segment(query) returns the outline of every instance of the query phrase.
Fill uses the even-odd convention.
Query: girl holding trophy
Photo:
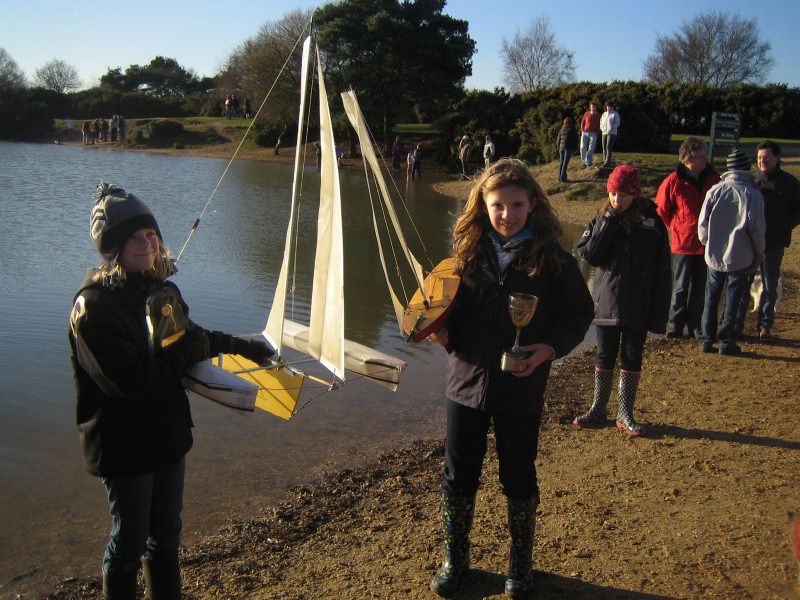
[[[539,494],[535,464],[544,395],[552,360],[566,355],[582,341],[594,315],[592,300],[575,259],[561,248],[557,240],[561,230],[556,213],[528,168],[519,160],[503,159],[483,170],[454,229],[454,255],[457,274],[462,277],[454,307],[445,325],[428,338],[449,351],[446,374],[447,428],[442,506],[445,558],[430,587],[441,596],[449,596],[458,589],[469,566],[469,536],[490,424],[494,425],[502,488],[507,500],[511,544],[506,596],[524,599],[534,588],[531,567],[535,515]]]
[[[587,227],[578,246],[580,256],[596,268],[593,286],[596,316],[597,350],[593,404],[587,413],[572,422],[581,427],[601,425],[607,422],[606,406],[612,390],[614,370],[619,353],[620,357],[620,376],[616,425],[630,435],[639,436],[644,433],[644,427],[633,419],[633,408],[641,372],[644,346],[648,331],[665,334],[671,295],[671,256],[667,231],[652,201],[641,197],[640,177],[636,167],[621,164],[612,171],[607,183],[608,199]]]

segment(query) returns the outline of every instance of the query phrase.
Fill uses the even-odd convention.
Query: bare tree
[[[655,51],[644,62],[644,75],[646,79],[658,84],[664,84],[668,82],[683,84],[704,84],[714,87],[726,87],[743,83],[763,83],[775,62],[770,54],[771,44],[761,41],[756,18],[743,19],[737,15],[730,16],[720,11],[697,14],[691,21],[687,21],[671,36],[657,36]]]
[[[295,10],[285,15],[281,20],[264,23],[256,35],[246,40],[232,52],[218,78],[218,89],[224,93],[232,92],[241,97],[251,99],[254,103],[253,107],[256,111],[277,78],[278,88],[272,90],[269,102],[265,106],[262,116],[271,120],[281,120],[292,111],[296,112],[300,85],[300,51],[296,46],[302,35],[308,28],[312,10]],[[294,60],[285,65],[287,57],[291,56],[294,49]],[[278,75],[285,66],[285,70],[279,80]]]
[[[26,86],[26,79],[24,74],[4,48],[0,48],[0,90],[7,90]]]
[[[34,80],[34,84],[40,87],[56,92],[63,93],[76,90],[80,88],[82,84],[77,71],[74,67],[59,59],[53,59],[47,63],[35,72]]]
[[[526,31],[517,31],[511,40],[504,37],[500,55],[504,63],[504,80],[508,88],[513,92],[522,92],[560,86],[573,81],[575,68],[573,54],[557,44],[548,16],[541,15],[533,20]]]

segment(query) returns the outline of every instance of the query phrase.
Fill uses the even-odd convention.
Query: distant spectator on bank
[[[73,123],[70,117],[65,118],[65,135],[66,141],[70,140],[73,128]]]
[[[596,102],[591,102],[589,111],[585,112],[581,120],[580,127],[581,132],[580,147],[581,160],[584,165],[589,167],[593,166],[593,155],[597,145],[597,140],[601,133],[600,126],[601,113]]]
[[[781,149],[777,143],[767,140],[757,145],[757,163],[759,171],[755,178],[755,185],[761,192],[764,198],[765,234],[764,260],[761,265],[762,290],[757,307],[757,328],[759,337],[762,341],[773,339],[772,328],[774,323],[780,273],[785,248],[790,246],[792,231],[800,222],[800,181],[780,168]],[[737,318],[737,331],[742,331],[749,302],[749,294],[744,294],[741,301]],[[749,285],[753,280],[756,272],[750,272]]]
[[[603,167],[610,167],[612,159],[612,152],[618,133],[618,129],[620,125],[620,117],[612,101],[606,101],[605,106],[605,112],[601,115],[600,124],[600,128],[602,135],[602,143],[604,159]]]
[[[558,174],[559,182],[563,183],[567,183],[567,169],[571,156],[578,148],[578,136],[571,118],[565,118],[557,137],[557,146],[559,154],[559,167]]]
[[[119,138],[121,142],[124,142],[126,133],[127,123],[124,117],[118,114],[118,120]]]
[[[342,159],[345,155],[345,151],[342,146],[341,143],[337,143],[335,147],[336,154],[337,160],[337,164],[340,168],[342,165]]]
[[[485,142],[483,152],[483,156],[485,164],[485,167],[489,167],[493,161],[496,151],[495,145],[490,135],[487,134],[485,137]]]
[[[114,114],[110,122],[111,136],[111,142],[116,142],[118,135],[118,115]]]
[[[765,224],[763,195],[755,186],[755,177],[750,171],[750,159],[740,150],[736,150],[727,156],[727,170],[722,176],[721,181],[712,187],[707,194],[700,213],[698,225],[699,240],[705,247],[705,261],[708,267],[704,309],[698,341],[702,352],[713,352],[713,342],[719,341],[718,353],[722,355],[739,355],[742,349],[736,344],[736,320],[741,298],[748,290],[750,272],[756,270],[763,261]],[[726,294],[722,320],[718,327],[718,304],[724,289]]]
[[[473,148],[474,148],[474,144],[470,135],[465,133],[462,137],[459,143],[459,156],[462,168],[462,176],[464,179],[468,179],[468,165]]]
[[[239,101],[236,97],[236,96],[232,94],[231,96],[232,114],[232,118],[239,118],[239,109],[240,105]]]
[[[656,198],[658,214],[670,231],[673,276],[671,305],[666,336],[670,338],[681,338],[686,326],[690,337],[696,337],[700,329],[704,304],[707,269],[704,257],[704,248],[698,237],[698,221],[701,208],[708,190],[720,180],[720,176],[708,162],[708,146],[702,139],[688,136],[679,149],[679,162],[675,171],[661,183]]]
[[[414,160],[411,174],[412,180],[416,174],[421,177],[421,170],[422,158],[423,154],[422,143],[418,143],[415,148],[413,152],[413,160]]]
[[[83,124],[81,129],[83,145],[88,145],[92,143],[92,131],[91,122],[87,120]]]
[[[108,142],[109,123],[104,118],[102,119],[101,120],[101,127],[102,141],[104,142]]]
[[[410,176],[413,172],[413,168],[415,160],[414,157],[414,151],[412,150],[408,152],[407,157],[407,175]]]
[[[402,158],[405,152],[405,147],[403,142],[398,135],[396,136],[391,149],[393,160],[393,167],[394,171],[399,171],[401,167],[402,162]]]
[[[224,104],[225,115],[227,119],[231,119],[232,109],[232,103],[230,95],[227,95]]]

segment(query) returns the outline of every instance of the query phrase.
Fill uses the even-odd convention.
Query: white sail
[[[321,164],[320,199],[309,333],[309,354],[317,359],[337,377],[344,381],[344,279],[341,199],[335,143],[319,51],[317,47],[316,54],[318,68]]]
[[[295,225],[297,199],[300,189],[300,175],[303,164],[302,156],[305,107],[307,102],[308,74],[311,38],[310,36],[304,40],[302,53],[300,101],[298,121],[296,149],[289,222],[287,228],[284,256],[270,311],[263,334],[276,349],[276,354],[281,355],[283,340],[283,324],[286,307],[286,300],[293,243],[293,233]]]

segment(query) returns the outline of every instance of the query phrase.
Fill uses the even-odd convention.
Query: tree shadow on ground
[[[551,600],[678,600],[674,597],[641,592],[594,584],[577,579],[539,571],[535,571],[536,581],[536,590],[532,597],[545,598]],[[489,572],[482,570],[472,569],[465,578],[462,588],[454,595],[450,597],[454,600],[483,600],[489,598],[504,598],[504,589],[505,575]]]

